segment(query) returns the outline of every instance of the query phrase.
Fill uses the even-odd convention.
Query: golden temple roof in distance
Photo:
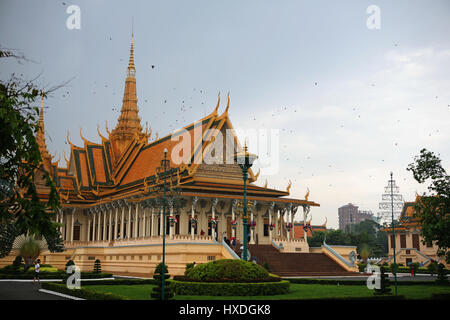
[[[45,170],[51,173],[56,182],[63,206],[76,206],[89,207],[119,199],[134,197],[148,197],[151,188],[161,184],[162,180],[157,168],[161,166],[164,148],[170,154],[178,143],[170,138],[186,131],[190,133],[191,157],[189,163],[178,165],[171,163],[169,178],[169,185],[178,185],[185,195],[195,195],[207,197],[238,198],[243,194],[242,172],[238,164],[208,165],[200,161],[219,132],[230,129],[236,146],[234,152],[241,152],[243,149],[236,136],[228,114],[230,98],[228,93],[226,111],[219,116],[220,92],[217,104],[212,112],[203,118],[163,137],[150,141],[151,133],[143,132],[139,112],[136,85],[134,55],[134,35],[132,34],[130,50],[130,57],[127,69],[122,108],[115,128],[110,132],[106,126],[107,135],[103,136],[97,128],[100,139],[99,143],[89,141],[80,134],[84,142],[84,147],[75,146],[66,136],[71,149],[69,158],[64,154],[66,168],[60,167],[55,163]],[[250,168],[248,180],[248,196],[250,200],[272,201],[319,206],[313,201],[283,198],[289,195],[289,189],[282,191],[253,185],[258,176]],[[42,132],[37,135],[41,152],[46,158],[48,153],[43,135],[44,129],[42,118]],[[39,194],[45,199],[48,194],[42,189]],[[191,134],[196,130],[201,129],[201,135]]]

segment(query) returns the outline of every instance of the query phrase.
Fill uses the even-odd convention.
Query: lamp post
[[[165,236],[166,230],[165,232],[166,226],[166,172],[168,168],[169,160],[167,160],[167,153],[168,151],[166,147],[164,150],[164,160],[161,160],[161,167],[157,167],[157,173],[159,174],[163,173],[163,182],[164,180],[163,187],[163,226],[162,230],[163,242],[162,262],[161,281],[162,281],[161,288],[161,300],[164,300],[165,288]],[[160,171],[163,170],[162,172]]]
[[[393,251],[394,267],[393,271],[394,275],[395,291],[395,295],[397,295],[397,273],[396,268],[397,270],[396,259],[396,255],[395,236],[395,229],[394,210],[394,205],[393,200],[394,202],[393,187],[394,182],[393,179],[393,172],[390,172],[390,176],[391,178],[390,183],[391,191],[391,204],[392,224],[393,240],[394,238],[393,245]]]
[[[234,158],[241,168],[243,173],[244,191],[244,196],[243,194],[244,199],[243,216],[243,237],[244,235],[243,244],[243,254],[242,259],[246,261],[248,260],[247,253],[247,239],[248,235],[247,226],[247,187],[248,169],[252,166],[254,162],[257,158],[257,156],[248,152],[246,144],[244,146],[244,150],[234,155]]]

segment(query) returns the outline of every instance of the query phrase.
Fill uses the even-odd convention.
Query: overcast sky
[[[7,79],[13,71],[30,80],[39,74],[38,85],[49,87],[73,78],[70,84],[45,101],[46,138],[50,152],[63,160],[63,150],[68,155],[69,147],[65,142],[68,129],[72,143],[83,145],[78,132],[82,126],[84,138],[98,143],[97,123],[105,136],[105,119],[111,131],[115,126],[120,110],[129,55],[132,17],[134,21],[136,75],[140,114],[144,128],[146,122],[161,137],[210,113],[216,105],[218,91],[222,96],[221,113],[226,107],[226,94],[230,92],[231,102],[229,114],[235,128],[274,129],[280,132],[279,172],[268,175],[263,168],[257,184],[262,186],[267,178],[269,186],[284,190],[292,180],[291,197],[302,198],[310,188],[309,199],[321,204],[321,208],[312,208],[313,224],[322,224],[328,217],[328,227],[338,228],[338,208],[350,202],[376,214],[391,170],[405,200],[413,201],[416,193],[426,191],[426,187],[415,182],[406,168],[423,147],[440,154],[445,170],[450,171],[450,1],[432,1],[230,1],[33,1],[1,0],[0,5],[0,47],[19,50],[34,62],[20,64],[3,58],[0,64],[0,78]],[[67,29],[67,7],[74,4],[80,7],[80,29]],[[373,15],[366,11],[371,4],[380,8],[379,29],[369,29],[366,22]],[[253,145],[249,151],[258,152]]]

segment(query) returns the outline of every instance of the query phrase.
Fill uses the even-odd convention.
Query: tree
[[[21,245],[20,244],[19,255],[23,258],[25,262],[24,271],[26,272],[29,267],[33,264],[40,254],[42,249],[40,243],[32,236],[28,236],[23,239]]]
[[[150,295],[152,299],[161,299],[162,293],[162,284],[163,280],[162,273],[164,270],[164,280],[166,280],[170,278],[170,274],[168,273],[168,269],[167,265],[161,263],[156,266],[153,277],[156,283],[156,285]],[[166,300],[172,299],[174,295],[173,288],[173,287],[169,281],[165,281],[164,291],[164,295],[163,299]]]
[[[380,269],[380,289],[375,289],[374,295],[386,295],[391,294],[390,282],[385,272],[385,270],[384,266],[381,266]]]
[[[371,250],[368,244],[366,243],[362,243],[360,246],[359,250],[359,254],[362,260],[364,260],[364,264],[365,262],[367,265],[367,260],[369,257],[371,253]]]
[[[45,97],[56,88],[46,91],[38,89],[33,83],[35,79],[26,82],[13,74],[8,81],[0,81],[0,217],[0,258],[9,254],[14,240],[19,234],[25,234],[45,237],[50,251],[62,251],[62,241],[58,228],[59,224],[52,221],[59,204],[59,196],[54,182],[49,174],[41,170],[42,159],[35,136],[39,129],[39,109],[36,105],[36,100],[41,97]],[[45,204],[39,199],[36,189],[35,180],[39,172],[50,190],[48,200]],[[20,61],[26,59],[10,51],[0,49],[0,58],[8,58],[12,57]]]
[[[98,274],[101,273],[101,261],[98,259],[96,259],[94,263],[94,265],[93,272]]]
[[[445,264],[440,263],[437,268],[437,279],[434,281],[438,284],[441,285],[445,285],[449,283],[449,281],[447,275],[447,271],[444,265]]]
[[[450,177],[442,167],[440,158],[430,151],[422,149],[419,156],[414,157],[414,162],[408,165],[407,170],[412,172],[415,180],[420,183],[424,183],[430,179],[430,184],[428,188],[430,195],[423,194],[417,201],[415,205],[415,212],[414,217],[418,219],[425,244],[434,242],[438,248],[437,255],[445,258],[448,264],[450,261],[450,233],[448,232],[450,229]]]

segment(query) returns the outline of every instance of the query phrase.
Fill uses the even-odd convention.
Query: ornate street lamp
[[[167,158],[167,153],[168,151],[166,147],[164,150],[164,160],[161,160],[161,166],[157,168],[157,174],[160,175],[161,173],[164,175],[163,180],[164,180],[163,189],[163,228],[162,232],[163,238],[163,243],[162,264],[161,279],[162,283],[161,288],[161,300],[164,300],[165,284],[165,236],[166,230],[165,232],[166,222],[166,177],[167,169],[170,169],[170,162]]]
[[[248,152],[246,144],[244,146],[244,150],[234,155],[234,158],[241,168],[243,173],[244,189],[244,199],[243,218],[244,240],[243,247],[243,252],[242,259],[246,261],[248,260],[247,253],[247,199],[246,195],[247,191],[247,187],[248,169],[252,166],[254,162],[257,158],[257,156]]]

